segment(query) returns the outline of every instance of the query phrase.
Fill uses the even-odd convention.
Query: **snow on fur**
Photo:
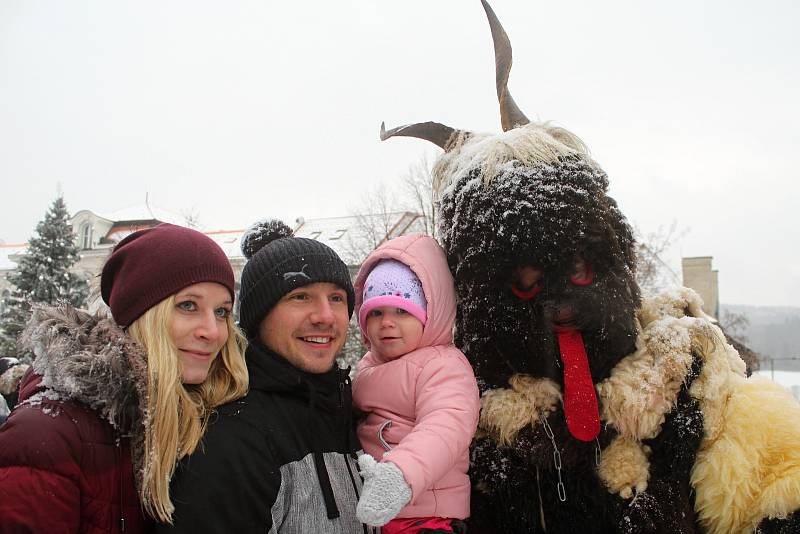
[[[147,407],[147,380],[146,357],[144,349],[124,332],[110,317],[102,313],[90,314],[66,304],[53,307],[35,306],[20,340],[35,353],[33,370],[41,376],[44,390],[32,396],[27,403],[40,406],[54,416],[59,414],[53,410],[58,406],[48,402],[75,400],[95,410],[121,434],[131,436],[131,452],[136,474],[137,487],[141,487],[144,461],[143,455]]]
[[[271,218],[266,218],[255,222],[244,232],[241,238],[241,250],[244,256],[249,259],[259,250],[269,243],[277,239],[293,236],[293,230],[280,220]]]
[[[531,123],[499,134],[478,134],[460,135],[437,160],[433,169],[435,191],[444,193],[452,184],[475,169],[479,169],[481,178],[487,184],[497,175],[501,166],[512,161],[517,161],[527,166],[539,163],[556,164],[562,156],[580,155],[589,156],[588,148],[578,137],[567,130],[548,123]]]

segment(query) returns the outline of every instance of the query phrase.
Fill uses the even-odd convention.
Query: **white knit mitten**
[[[357,506],[356,513],[359,520],[364,523],[371,526],[382,526],[396,517],[402,508],[410,501],[412,494],[411,488],[406,482],[400,469],[392,462],[384,462],[378,463],[370,454],[364,454],[358,457],[360,472],[364,480],[361,496]]]

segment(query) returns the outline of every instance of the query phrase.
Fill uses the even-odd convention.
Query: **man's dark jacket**
[[[209,532],[368,533],[372,530],[362,525],[355,517],[355,510],[361,488],[355,453],[360,450],[351,417],[351,393],[348,372],[335,367],[326,374],[310,374],[296,369],[282,358],[253,342],[248,349],[246,355],[250,378],[250,391],[244,398],[219,408],[196,452],[182,461],[172,481],[172,499],[175,506],[174,531],[196,534]],[[157,532],[171,531],[165,525],[158,527]]]

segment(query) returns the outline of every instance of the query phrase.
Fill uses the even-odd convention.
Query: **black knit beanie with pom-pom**
[[[240,301],[239,324],[250,340],[258,336],[258,327],[262,320],[285,294],[299,287],[320,282],[333,283],[347,291],[348,313],[352,315],[355,299],[354,291],[347,266],[331,247],[313,239],[293,237],[293,231],[284,223],[278,220],[268,219],[256,222],[242,235],[241,246],[242,252],[248,260],[242,272],[239,297]]]

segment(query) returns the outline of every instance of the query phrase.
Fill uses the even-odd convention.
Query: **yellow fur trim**
[[[601,402],[601,418],[612,425],[625,437],[638,440],[654,438],[660,431],[666,415],[674,407],[679,392],[692,364],[691,339],[687,326],[671,316],[650,323],[638,336],[636,352],[620,361],[608,378],[597,386]]]
[[[547,379],[535,378],[529,375],[523,374],[515,374],[508,380],[513,390],[528,398],[535,410],[539,412],[544,411],[550,412],[555,410],[557,405],[561,400],[561,392],[559,387],[554,381]]]
[[[704,365],[688,392],[699,401],[704,420],[704,436],[692,471],[691,482],[696,494],[695,506],[701,523],[710,534],[751,533],[764,518],[784,517],[800,507],[800,405],[781,387],[763,378],[745,379],[745,365],[734,348],[727,343],[723,333],[701,309],[702,302],[693,291],[684,288],[670,291],[644,301],[638,317],[641,328],[637,343],[637,351],[619,362],[607,380],[598,385],[604,421],[616,427],[621,436],[604,451],[598,474],[610,490],[624,496],[640,490],[647,464],[645,450],[637,450],[638,440],[654,437],[660,432],[665,416],[673,407],[696,354]]]
[[[756,377],[748,379],[734,375],[727,383],[728,402],[717,401],[725,406],[719,415],[714,439],[706,438],[701,446],[692,472],[691,483],[696,493],[696,508],[700,520],[709,534],[751,533],[761,520],[768,517],[782,517],[800,508],[800,404],[782,387],[766,379]]]
[[[642,305],[637,315],[643,327],[647,327],[652,322],[667,317],[681,318],[686,316],[704,319],[710,322],[716,322],[714,318],[702,311],[702,300],[696,292],[690,288],[680,287],[668,290],[643,300]]]
[[[531,409],[530,403],[525,397],[510,389],[495,389],[485,393],[481,400],[481,409],[479,423],[479,429],[483,430],[488,433],[501,445],[508,445],[520,430],[529,424],[532,424],[536,415]]]
[[[727,380],[732,376],[744,376],[745,365],[735,350],[727,344],[721,331],[702,310],[702,301],[695,291],[687,288],[676,288],[643,301],[637,316],[640,329],[637,341],[637,351],[621,360],[612,371],[608,379],[597,385],[601,403],[601,417],[625,436],[632,439],[650,439],[659,434],[666,415],[674,408],[679,391],[689,372],[695,353],[703,359],[703,370],[689,392],[699,400],[724,398]],[[706,431],[714,434],[720,415],[721,404],[709,401],[704,408]]]
[[[650,449],[639,442],[619,435],[603,452],[598,470],[598,475],[610,492],[619,494],[621,498],[629,499],[635,494],[646,490],[649,477],[649,463],[647,457]]]
[[[690,394],[700,401],[704,419],[705,439],[714,440],[721,431],[724,419],[723,412],[732,387],[737,378],[743,378],[746,374],[746,367],[735,349],[727,343],[721,330],[716,326],[705,321],[686,318],[682,320],[689,323],[693,350],[703,359],[703,367],[699,377],[695,380],[690,389]]]
[[[479,422],[479,431],[484,431],[490,435],[501,445],[509,445],[520,430],[526,426],[535,424],[539,419],[539,414],[544,411],[549,412],[554,410],[561,397],[560,388],[550,379],[536,379],[528,375],[516,374],[509,379],[511,389],[496,389],[485,392],[481,400],[481,410]]]

